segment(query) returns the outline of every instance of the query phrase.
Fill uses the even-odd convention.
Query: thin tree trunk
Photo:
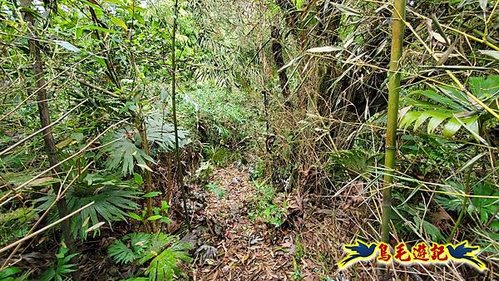
[[[185,222],[189,230],[191,229],[190,224],[190,219],[188,214],[187,205],[187,187],[183,183],[183,176],[182,167],[180,159],[179,143],[178,136],[178,126],[176,110],[176,54],[175,56],[176,48],[176,34],[177,30],[178,10],[178,0],[175,0],[174,5],[173,31],[172,38],[172,48],[171,52],[172,70],[172,102],[173,120],[175,140],[175,163],[176,161],[175,170],[175,182],[181,189],[181,194],[183,205],[184,212]]]
[[[137,118],[135,119],[137,130],[138,128],[140,139],[141,137],[142,148],[147,155],[150,155],[150,149],[148,141],[145,120],[141,120]],[[153,185],[152,172],[148,169],[144,169],[144,184],[145,192],[149,193],[153,191]],[[159,226],[157,222],[153,221],[145,220],[145,225],[151,233],[155,233],[159,231]],[[146,218],[150,217],[153,213],[153,198],[149,196],[146,200]],[[146,165],[150,166],[150,163],[146,161]]]
[[[388,75],[388,88],[389,92],[388,105],[387,127],[385,149],[385,166],[387,170],[384,178],[383,187],[383,191],[381,237],[383,242],[388,243],[390,231],[390,220],[392,204],[391,204],[393,176],[395,166],[396,144],[396,136],[398,117],[398,112],[400,85],[401,76],[400,71],[400,61],[402,52],[405,24],[405,14],[406,0],[395,0],[393,13],[392,32],[391,58]]]
[[[41,56],[40,50],[37,44],[36,31],[34,26],[35,20],[32,14],[29,11],[24,14],[25,19],[28,24],[31,35],[30,39],[28,40],[30,53],[34,57],[33,71],[38,89],[37,98],[37,102],[41,126],[43,129],[43,137],[48,158],[49,164],[56,167],[52,170],[57,177],[62,173],[60,166],[56,166],[59,162],[56,144],[50,126],[51,122],[49,112],[48,95],[45,86],[46,86],[46,82],[44,78],[44,68]],[[64,241],[71,253],[76,253],[76,248],[73,239],[71,235],[70,220],[64,220],[60,223]],[[68,213],[65,197],[61,197],[56,203],[58,211],[59,217],[65,217]],[[61,191],[61,184],[57,182],[52,185],[54,193],[59,194]],[[21,0],[21,5],[25,7],[31,7],[31,0]],[[78,268],[73,275],[73,280],[80,280]]]

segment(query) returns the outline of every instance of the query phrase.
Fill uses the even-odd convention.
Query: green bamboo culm
[[[399,98],[401,74],[400,73],[400,60],[402,56],[403,43],[405,24],[406,0],[394,0],[393,10],[392,29],[391,57],[388,74],[388,88],[389,94],[388,101],[387,124],[385,151],[385,165],[387,172],[384,177],[383,186],[382,216],[381,229],[382,241],[388,243],[389,237],[391,210],[391,204],[393,177],[395,167],[396,145],[396,135],[398,119],[398,114]]]

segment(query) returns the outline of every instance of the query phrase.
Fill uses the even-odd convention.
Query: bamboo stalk
[[[59,163],[58,151],[53,133],[51,129],[52,123],[50,117],[47,88],[46,88],[44,63],[42,57],[40,49],[37,43],[37,33],[35,27],[35,17],[30,11],[26,11],[23,16],[28,25],[28,29],[32,34],[33,38],[28,39],[29,52],[33,59],[32,69],[35,79],[36,86],[38,87],[37,100],[37,104],[41,128],[46,152],[49,164],[54,167],[53,172],[56,176],[62,174],[62,170],[59,166],[55,166]],[[71,225],[69,220],[62,220],[61,223],[62,238],[68,247],[71,253],[77,253],[75,242],[71,234]],[[65,197],[61,197],[56,203],[59,217],[66,217],[69,212],[67,203]],[[62,187],[60,181],[52,184],[53,191],[57,194],[61,193]],[[20,5],[30,10],[32,2],[28,0],[23,0]],[[80,280],[79,272],[77,268],[72,274],[73,280]],[[77,255],[70,260],[77,264],[78,260]]]
[[[402,56],[402,51],[405,26],[405,16],[406,0],[394,0],[393,12],[392,31],[391,57],[388,74],[388,88],[389,94],[388,101],[386,141],[385,146],[385,165],[388,170],[384,177],[383,186],[382,218],[381,227],[381,235],[382,241],[388,243],[389,241],[390,228],[391,204],[393,177],[395,167],[396,145],[396,136],[398,116],[399,97],[401,76],[400,69],[400,60]]]
[[[178,135],[178,127],[176,107],[176,54],[175,56],[176,48],[176,34],[177,30],[178,10],[178,0],[175,0],[174,5],[173,23],[172,42],[171,56],[172,70],[172,103],[173,119],[175,142],[175,160],[176,164],[175,171],[175,184],[180,187],[183,206],[184,211],[185,223],[190,231],[190,222],[188,214],[186,199],[187,195],[187,190],[183,183],[182,167],[181,167],[179,146]]]

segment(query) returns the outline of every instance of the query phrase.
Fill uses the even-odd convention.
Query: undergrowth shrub
[[[52,266],[43,273],[39,278],[40,281],[48,281],[55,280],[57,281],[68,280],[70,273],[77,270],[77,265],[72,263],[71,264],[71,259],[77,255],[76,253],[72,254],[69,253],[69,249],[63,244],[59,249],[56,255],[56,260]]]
[[[24,237],[28,233],[30,226],[31,222],[38,218],[36,211],[31,207],[21,207],[8,212],[2,212],[0,215],[0,244],[5,245],[15,240]],[[13,229],[12,227],[13,225],[17,226]]]
[[[254,183],[256,191],[254,195],[251,200],[249,215],[250,219],[255,220],[260,220],[273,226],[277,228],[281,226],[284,222],[286,218],[287,210],[287,201],[279,199],[273,186],[265,183],[255,182]]]
[[[182,262],[190,262],[191,260],[188,254],[188,250],[192,248],[191,244],[181,242],[174,236],[161,233],[154,234],[144,233],[131,233],[126,235],[109,246],[108,250],[108,254],[116,263],[125,264],[134,264],[142,266],[146,266],[145,270],[137,273],[138,277],[144,274],[148,276],[149,280],[153,281],[158,280],[172,280],[183,276],[184,274],[178,265]]]
[[[213,83],[207,82],[198,86],[184,95],[184,98],[179,107],[179,111],[181,115],[182,126],[192,131],[197,131],[201,142],[210,144],[214,151],[205,151],[205,153],[212,153],[211,158],[220,158],[219,154],[225,153],[217,150],[223,150],[222,147],[231,149],[240,148],[247,148],[254,144],[254,137],[256,132],[263,130],[258,118],[258,106],[249,93],[243,92],[235,87],[230,90],[218,87]]]

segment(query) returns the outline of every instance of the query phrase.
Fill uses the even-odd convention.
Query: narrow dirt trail
[[[195,192],[204,193],[204,208],[198,210],[195,215],[200,222],[192,232],[197,236],[198,248],[195,255],[196,259],[192,275],[193,280],[289,280],[293,270],[293,256],[295,251],[291,234],[281,231],[277,232],[272,226],[268,226],[264,223],[249,219],[249,214],[251,202],[255,193],[255,189],[249,179],[248,172],[245,168],[238,168],[234,165],[221,169],[214,170],[211,181],[225,190],[222,195],[207,191],[200,187]]]
[[[354,271],[339,272],[336,263],[344,254],[341,247],[345,243],[350,243],[357,233],[364,231],[359,225],[371,216],[366,208],[358,205],[365,200],[362,182],[353,183],[337,198],[330,198],[327,205],[311,202],[312,193],[307,196],[301,195],[295,190],[290,193],[281,193],[275,195],[286,201],[287,208],[283,225],[277,228],[260,220],[250,218],[250,212],[254,211],[254,204],[258,199],[254,197],[258,192],[250,178],[248,168],[238,168],[236,164],[214,171],[209,181],[220,187],[219,192],[213,192],[199,186],[195,187],[192,192],[194,214],[192,235],[197,245],[190,278],[194,280],[233,280],[237,281],[266,280],[303,280],[308,281],[331,280],[370,280],[375,277],[375,267],[367,274],[359,274]],[[325,202],[327,198],[321,198],[321,202]]]

